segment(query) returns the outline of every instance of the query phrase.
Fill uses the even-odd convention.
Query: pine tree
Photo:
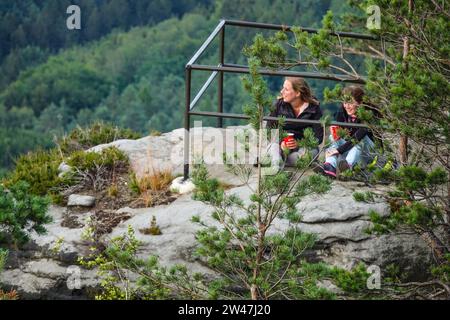
[[[40,234],[46,233],[44,224],[51,222],[52,218],[47,214],[47,210],[50,203],[50,199],[30,194],[28,183],[21,181],[11,186],[8,190],[0,184],[0,242],[6,241],[18,244],[25,244],[29,239],[29,235],[32,230]]]
[[[250,93],[253,103],[244,107],[244,113],[250,117],[249,121],[256,133],[258,157],[256,172],[256,187],[249,182],[254,168],[247,165],[233,165],[231,161],[237,155],[223,155],[230,171],[238,176],[254,192],[249,196],[250,204],[246,204],[243,200],[234,195],[227,195],[215,179],[210,179],[205,165],[197,164],[192,176],[197,188],[193,198],[211,204],[215,209],[212,216],[220,224],[221,228],[210,226],[196,217],[192,220],[206,227],[197,234],[200,247],[197,254],[206,259],[210,267],[221,275],[214,286],[219,295],[242,298],[261,299],[304,299],[331,298],[330,293],[318,287],[318,280],[324,275],[329,273],[328,267],[322,264],[310,264],[305,262],[304,251],[314,246],[315,235],[304,233],[295,227],[289,228],[279,235],[269,235],[275,219],[284,218],[295,224],[301,221],[301,216],[298,211],[298,205],[304,196],[315,193],[320,194],[330,190],[330,180],[320,175],[304,175],[314,160],[309,152],[298,160],[294,172],[282,171],[273,175],[268,175],[263,172],[263,118],[268,112],[272,102],[267,93],[267,86],[258,71],[261,63],[256,59],[249,60],[251,75],[244,81],[246,90]],[[301,146],[310,149],[317,147],[317,142],[311,129],[305,129],[305,139],[299,142]],[[308,274],[309,269],[315,270]]]
[[[360,80],[367,75],[365,104],[374,108],[380,113],[381,117],[374,117],[373,112],[360,110],[359,115],[384,143],[386,155],[396,157],[402,168],[397,171],[392,165],[374,169],[372,184],[382,179],[393,182],[387,191],[375,193],[387,199],[391,205],[391,216],[382,220],[375,212],[373,216],[376,231],[386,232],[401,226],[406,226],[418,233],[431,248],[439,267],[448,270],[450,243],[450,152],[449,117],[450,111],[448,100],[450,89],[448,60],[449,52],[449,28],[448,9],[436,2],[415,0],[403,1],[372,0],[360,2],[359,6],[364,12],[369,5],[377,5],[381,12],[381,28],[371,30],[379,41],[354,41],[334,36],[338,28],[330,11],[323,19],[323,25],[317,34],[308,34],[297,27],[292,28],[292,33],[280,32],[271,37],[257,36],[253,44],[246,51],[247,55],[260,59],[263,65],[276,69],[305,66],[315,71],[344,74],[355,80]],[[352,23],[340,27],[352,30],[364,30],[366,17],[360,15],[346,21]],[[330,101],[343,101],[340,83],[333,90],[325,89],[324,96]],[[355,55],[366,58],[366,69],[356,65]],[[369,201],[374,197],[357,194],[356,198]],[[448,286],[443,286],[443,294],[449,296]],[[288,47],[294,48],[296,55],[289,55]]]

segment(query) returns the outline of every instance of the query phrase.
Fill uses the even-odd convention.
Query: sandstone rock
[[[157,170],[162,170],[169,169],[173,175],[183,174],[184,166],[184,129],[177,129],[159,136],[149,136],[136,140],[118,140],[108,144],[98,145],[86,151],[99,152],[105,148],[114,146],[125,153],[128,157],[130,161],[130,165],[138,179]],[[237,130],[242,131],[250,126],[238,126],[236,127],[228,127],[228,130],[208,127],[200,128],[192,128],[190,131],[190,163],[194,163],[195,159],[200,156],[204,157],[208,165],[210,175],[232,186],[241,185],[242,181],[232,174],[226,171],[223,164],[222,153],[225,152],[231,155],[236,151],[244,150],[242,144],[235,139],[232,130]],[[216,150],[214,147],[216,140],[220,142]],[[248,162],[249,166],[254,162]]]
[[[416,279],[425,274],[427,265],[431,260],[430,250],[415,234],[403,234],[397,233],[381,236],[368,235],[364,230],[371,224],[368,218],[368,209],[375,209],[386,215],[387,206],[381,202],[374,204],[354,203],[350,196],[353,190],[344,183],[334,182],[331,190],[327,195],[305,197],[298,207],[303,213],[303,221],[296,225],[301,231],[315,233],[318,239],[317,246],[313,249],[312,258],[334,265],[350,269],[362,262],[368,265],[378,265],[382,270],[391,263],[399,264]],[[48,233],[42,236],[32,235],[32,241],[24,250],[13,254],[5,272],[0,278],[0,283],[8,288],[18,289],[22,296],[29,298],[82,297],[96,285],[95,272],[81,269],[84,285],[81,290],[68,290],[66,282],[70,275],[65,273],[67,268],[76,264],[76,257],[89,254],[88,245],[81,237],[83,229],[69,229],[60,226],[66,209],[52,205],[49,212],[55,220],[47,226]],[[201,227],[191,221],[192,216],[197,215],[209,225],[221,226],[210,217],[214,208],[201,202],[192,200],[192,194],[184,194],[170,204],[149,208],[132,209],[127,207],[116,211],[117,213],[128,212],[132,218],[121,223],[104,237],[111,238],[126,232],[129,224],[134,228],[137,237],[143,244],[139,251],[141,258],[157,254],[162,265],[170,266],[179,263],[186,265],[190,271],[213,276],[214,272],[207,267],[193,255],[197,245],[195,234]],[[285,232],[292,225],[285,219],[276,218],[268,234]],[[228,189],[227,194],[236,194],[247,202],[251,191],[247,185]],[[162,233],[157,236],[143,234],[137,230],[149,227],[153,215]],[[62,244],[57,253],[53,251],[59,239],[62,239]],[[87,219],[91,213],[85,213],[79,218]],[[18,278],[26,280],[17,282]],[[237,216],[243,213],[236,211]]]
[[[344,291],[332,283],[331,281],[327,280],[323,280],[318,282],[317,286],[320,288],[323,288],[329,291],[338,295],[340,295],[344,293]]]
[[[70,172],[71,172],[72,169],[71,166],[70,166],[64,162],[63,162],[59,165],[58,169],[59,173],[58,175],[59,177],[63,177],[66,174]]]
[[[394,233],[382,236],[369,235],[366,230],[371,224],[368,212],[373,209],[382,215],[389,214],[388,205],[381,200],[372,204],[354,202],[351,195],[355,190],[363,192],[369,190],[357,183],[334,181],[330,192],[324,195],[307,196],[296,206],[303,218],[296,226],[285,219],[277,218],[267,233],[272,234],[285,232],[288,228],[295,226],[302,231],[316,234],[318,242],[310,254],[311,259],[350,269],[362,262],[367,265],[376,265],[383,269],[391,263],[400,264],[415,280],[424,275],[427,267],[432,258],[430,250],[416,234]],[[67,289],[67,268],[76,264],[77,257],[89,254],[89,244],[82,240],[83,228],[70,229],[60,226],[67,209],[53,206],[48,210],[54,221],[46,227],[49,233],[40,236],[33,234],[31,243],[19,251],[11,252],[6,270],[0,277],[0,284],[16,288],[26,298],[40,298],[65,297],[85,295],[88,289],[96,286],[95,271],[81,270],[84,285],[82,291]],[[134,229],[137,237],[143,244],[139,251],[141,257],[157,255],[162,265],[170,266],[179,263],[186,265],[190,271],[211,275],[215,274],[193,255],[197,245],[195,234],[201,227],[191,222],[192,216],[197,215],[208,224],[222,227],[210,217],[214,208],[201,202],[192,200],[192,194],[183,194],[170,204],[138,209],[122,208],[117,213],[126,212],[130,214],[131,218],[118,224],[110,234],[103,235],[106,239],[125,233],[129,224]],[[94,147],[89,151],[99,151],[106,147],[115,146],[126,153],[137,176],[141,177],[157,169],[171,168],[173,176],[183,172],[184,129],[178,129],[160,136],[151,136],[136,140],[119,140],[112,143]],[[226,171],[224,164],[208,164],[210,175],[229,185],[228,194],[235,194],[248,204],[252,190],[238,178]],[[191,156],[194,156],[196,151],[207,152],[213,140],[197,140],[207,133],[207,128],[190,130],[194,141]],[[139,229],[148,228],[154,215],[162,234],[157,236],[140,233]],[[223,150],[231,152],[235,141],[227,136]],[[91,212],[76,214],[79,221],[87,220]],[[69,205],[81,205],[72,195],[69,199]],[[249,181],[250,187],[255,189],[256,179],[254,174]],[[62,238],[62,243],[58,251],[52,250]],[[92,197],[85,203],[91,205],[96,201]],[[236,216],[244,214],[236,209]],[[331,288],[329,284],[323,283],[325,287]]]
[[[95,197],[91,196],[81,195],[73,194],[69,196],[67,205],[69,206],[73,206],[92,207],[95,203]]]
[[[5,290],[17,290],[20,299],[86,299],[86,290],[93,290],[98,286],[99,278],[94,270],[86,270],[74,265],[65,267],[60,265],[55,261],[50,259],[43,259],[38,261],[31,261],[25,264],[23,269],[18,269],[6,270],[0,274],[0,282]]]
[[[184,179],[183,177],[179,177],[175,179],[171,183],[170,187],[170,191],[176,193],[183,194],[191,192],[195,189],[195,185],[193,183],[190,179],[185,180],[187,181],[183,181]]]

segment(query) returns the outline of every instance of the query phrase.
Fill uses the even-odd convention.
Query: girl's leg
[[[329,148],[327,150],[339,148],[338,147],[345,143],[345,141],[344,139],[340,139],[336,141],[335,142],[330,134],[329,140],[333,142]],[[325,163],[329,163],[331,165],[335,168],[337,167],[337,163],[338,157],[340,155],[333,155],[335,156],[327,157],[326,158]]]
[[[355,164],[359,162],[361,158],[362,148],[363,147],[359,144],[357,144],[351,149],[349,151],[345,159],[346,159],[347,162],[350,168],[352,168]]]
[[[347,156],[346,157],[347,162],[351,168],[352,167],[359,162],[366,162],[374,148],[374,144],[371,139],[367,136],[365,136],[361,141],[350,150],[349,151]]]
[[[285,164],[287,166],[295,166],[297,162],[298,159],[304,155],[305,155],[306,151],[304,148],[299,148],[299,150],[297,151],[291,152],[287,157]],[[311,150],[310,151],[313,159],[317,154],[318,152],[318,149],[316,148]]]
[[[363,142],[362,160],[365,165],[366,165],[372,161],[373,161],[374,158],[376,154],[375,143],[367,136],[365,136],[362,142]]]
[[[296,165],[296,162],[298,158],[304,155],[305,151],[303,148],[299,148],[299,150],[297,151],[290,152],[287,157],[285,164],[286,166],[290,166],[291,167]]]

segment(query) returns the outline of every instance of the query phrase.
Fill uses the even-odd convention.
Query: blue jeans
[[[342,154],[335,155],[326,158],[325,162],[330,163],[335,169],[337,166],[337,162],[342,158],[346,160],[350,167],[353,167],[355,164],[360,163],[364,165],[371,161],[371,159],[375,154],[375,146],[373,141],[366,135],[358,144],[354,145],[351,149],[346,152]],[[334,141],[328,150],[335,149],[344,144],[347,140],[340,139],[335,142],[330,134],[330,140]]]

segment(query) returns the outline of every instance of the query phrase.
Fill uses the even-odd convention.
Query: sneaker
[[[323,166],[323,173],[328,176],[332,178],[336,178],[336,170],[331,164],[326,162]]]
[[[311,170],[312,168],[313,172],[318,173],[323,173],[323,167],[319,162],[315,161],[311,164]]]
[[[351,168],[347,161],[344,159],[343,159],[338,162],[338,168],[340,173],[344,172],[350,169]]]

